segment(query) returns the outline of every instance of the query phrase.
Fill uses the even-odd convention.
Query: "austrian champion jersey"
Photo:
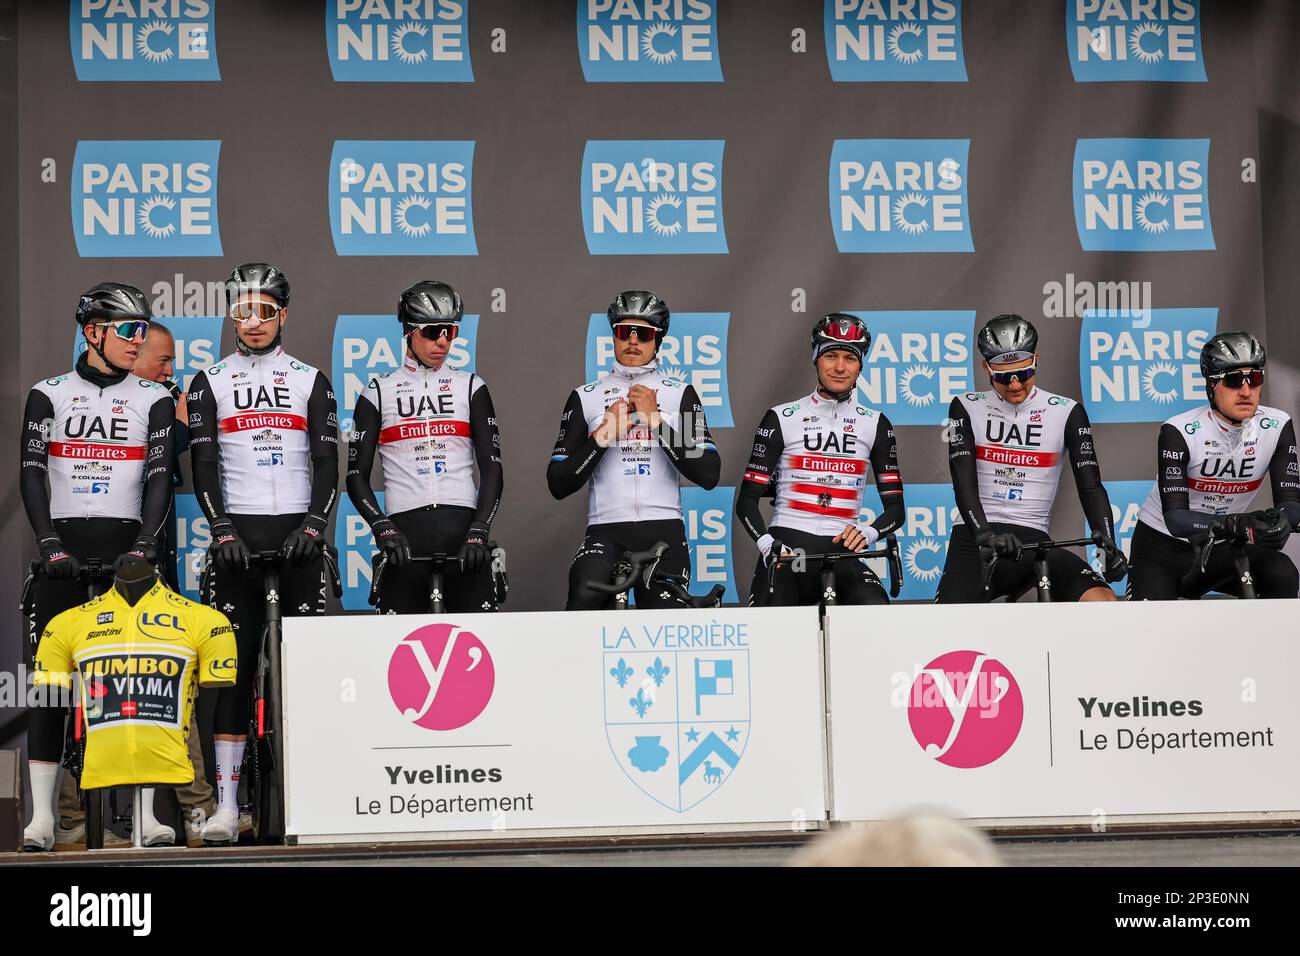
[[[163,385],[129,374],[117,382],[102,388],[73,372],[37,383],[32,390],[48,399],[48,423],[30,423],[25,433],[29,435],[24,451],[32,456],[47,454],[51,519],[105,517],[140,520],[150,444],[150,412],[157,401],[170,398]]]
[[[379,426],[377,444],[384,475],[385,511],[393,514],[433,505],[449,505],[475,508],[478,503],[478,488],[474,473],[475,453],[472,437],[470,400],[485,384],[476,375],[444,366],[436,371],[423,365],[407,354],[400,368],[371,380],[358,400],[357,418],[373,420],[376,414],[360,407],[364,403],[377,411]]]
[[[80,677],[80,696],[87,733],[82,786],[88,789],[139,784],[187,784],[194,778],[186,744],[197,686],[232,686],[237,672],[237,646],[229,620],[219,611],[191,601],[157,583],[133,606],[113,589],[88,602],[54,616],[43,633],[35,658],[34,683],[38,686],[72,687],[74,673]]]
[[[1296,452],[1291,424],[1291,417],[1279,409],[1262,406],[1238,428],[1230,425],[1217,416],[1208,404],[1168,419],[1161,427],[1159,477],[1140,508],[1139,520],[1166,535],[1172,535],[1163,516],[1170,495],[1186,494],[1186,505],[1180,499],[1176,504],[1198,513],[1213,515],[1240,514],[1250,510],[1263,483],[1274,473],[1274,498],[1294,497],[1300,481],[1296,473]]]

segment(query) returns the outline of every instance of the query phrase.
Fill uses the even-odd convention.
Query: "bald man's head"
[[[174,373],[175,345],[173,336],[165,326],[157,322],[152,322],[144,343],[140,347],[139,355],[132,370],[139,377],[162,383],[171,380]]]

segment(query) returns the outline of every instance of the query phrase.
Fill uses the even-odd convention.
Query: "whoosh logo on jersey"
[[[583,222],[590,254],[708,254],[728,252],[722,202],[724,140],[673,141],[590,141],[586,144],[582,166]]]
[[[950,532],[959,515],[951,485],[946,483],[907,484],[905,488],[906,519],[896,533],[898,539],[903,568],[903,582],[898,601],[929,601],[934,598],[946,558]],[[880,499],[873,486],[865,493],[858,523],[866,525],[881,513]],[[888,567],[885,559],[872,559],[868,563],[884,585],[888,587]]]
[[[79,81],[197,81],[220,80],[215,39],[215,0],[71,0],[69,21],[71,50],[75,72]]]
[[[972,310],[935,311],[853,312],[865,321],[872,334],[872,345],[858,384],[860,403],[884,413],[893,425],[940,424],[946,417],[953,398],[971,389],[971,343],[976,315]]]
[[[884,81],[907,82],[944,81],[965,82],[967,78],[962,37],[961,0],[842,0],[825,0],[825,43],[832,78],[836,81]]]
[[[71,194],[73,232],[80,257],[220,256],[222,252],[217,211],[217,175],[221,141],[84,141],[78,142],[74,159]]]
[[[585,79],[589,82],[721,82],[723,78],[717,47],[717,17],[715,0],[577,0],[578,45]]]
[[[908,722],[916,741],[928,756],[948,766],[966,769],[981,767],[994,762],[1009,750],[1016,740],[1023,722],[1023,697],[1015,678],[1003,663],[981,652],[965,650],[944,654],[920,670],[912,685],[908,701]]]
[[[830,216],[839,252],[924,252],[973,251],[967,191],[967,163],[970,140],[836,140],[831,154],[829,186]]]
[[[335,81],[362,82],[474,82],[468,40],[468,0],[327,0],[326,37],[332,74]]]
[[[330,220],[336,252],[340,255],[477,255],[472,206],[472,172],[475,143],[471,141],[356,141],[336,140],[331,157],[330,194]]]
[[[1083,388],[1083,400],[1092,423],[1161,421],[1205,403],[1204,381],[1198,368],[1202,346],[1216,333],[1218,308],[1151,309],[1149,319],[1134,319],[1108,312],[1086,311],[1080,330],[1080,378]]]
[[[353,430],[353,416],[358,398],[366,388],[371,379],[395,370],[402,364],[405,346],[400,324],[393,315],[339,315],[336,321],[333,340],[331,381],[338,392],[340,432],[345,435]],[[446,362],[448,367],[469,372],[475,371],[478,315],[464,315],[459,325],[459,335],[451,345]]]
[[[1087,251],[1155,251],[1215,249],[1208,197],[1208,165],[1209,139],[1079,139],[1074,159],[1074,206],[1076,225],[1082,248]]]
[[[729,398],[727,348],[730,313],[695,313],[673,312],[669,332],[661,343],[658,355],[658,377],[694,387],[702,405],[709,428],[732,427],[734,423]],[[614,360],[614,344],[607,316],[603,313],[593,313],[589,319],[586,354],[586,378],[592,381],[611,370]]]
[[[1076,82],[1123,81],[1164,81],[1205,82],[1206,74],[1201,45],[1200,3],[1196,0],[1066,0],[1066,29],[1071,68]]]
[[[1142,505],[1153,484],[1151,480],[1130,480],[1103,481],[1110,503],[1116,543],[1127,557],[1131,559],[1131,542]],[[1101,574],[1104,567],[1104,558],[1099,549],[1089,546],[1087,550],[1087,558],[1091,566]],[[1123,595],[1127,586],[1127,578],[1111,585],[1115,593]],[[1091,533],[1085,529],[1084,535]],[[1083,524],[1086,529],[1086,518]]]

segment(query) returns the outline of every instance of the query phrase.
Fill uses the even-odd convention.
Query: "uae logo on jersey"
[[[364,82],[474,82],[468,40],[468,0],[328,0],[326,7],[326,37],[331,70],[335,81]]]
[[[1160,422],[1205,403],[1204,381],[1199,368],[1200,351],[1216,331],[1218,312],[1217,308],[1185,308],[1181,309],[1150,309],[1148,318],[1134,318],[1127,314],[1086,310],[1080,332],[1080,376],[1084,404],[1092,423],[1133,422]]]
[[[724,254],[728,252],[722,202],[724,140],[666,141],[588,141],[586,145],[582,162],[582,215],[588,249],[592,255],[648,254]]]
[[[825,43],[832,79],[838,82],[854,81],[930,82],[937,81],[963,82],[967,80],[962,39],[962,0],[930,0],[919,3],[900,3],[895,0],[825,0]]]
[[[1208,197],[1208,163],[1210,139],[1078,139],[1074,159],[1074,213],[1081,246],[1085,251],[1150,251],[1203,250],[1215,248]]]
[[[1071,68],[1076,82],[1131,81],[1161,81],[1206,82],[1201,40],[1200,0],[1162,0],[1158,4],[1147,0],[1066,0],[1066,29]]]
[[[215,0],[71,0],[69,21],[72,58],[78,81],[220,81],[215,32]]]
[[[474,141],[338,141],[333,146],[330,169],[330,219],[335,249],[339,255],[393,255],[426,256],[477,255],[472,204],[472,174],[475,145]]]
[[[830,217],[839,252],[950,252],[973,251],[968,202],[968,166],[969,140],[934,140],[835,140],[830,161],[829,192]]]
[[[949,538],[953,524],[959,516],[952,487],[949,483],[908,484],[906,488],[907,519],[896,533],[903,569],[903,580],[898,601],[930,601],[934,598],[946,558]],[[859,522],[864,525],[875,519],[881,512],[880,498],[874,489],[868,489],[864,497]],[[889,588],[888,565],[884,558],[868,560],[869,565],[885,587]]]
[[[588,82],[721,82],[723,78],[717,47],[717,13],[715,0],[577,0],[578,43],[584,75]]]
[[[872,345],[858,382],[860,402],[883,412],[894,425],[940,425],[947,417],[951,399],[971,389],[971,346],[976,313],[968,310],[904,311],[859,311],[853,313],[864,320],[872,334]]]

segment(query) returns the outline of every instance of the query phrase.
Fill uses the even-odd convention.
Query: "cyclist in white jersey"
[[[1180,584],[1199,557],[1193,545],[1203,542],[1207,535],[1235,540],[1244,550],[1258,596],[1270,598],[1295,598],[1300,582],[1295,565],[1281,550],[1300,521],[1300,478],[1293,421],[1286,412],[1259,404],[1266,362],[1264,347],[1250,333],[1236,331],[1216,334],[1202,349],[1200,364],[1206,383],[1208,405],[1172,417],[1161,426],[1158,443],[1157,482],[1143,503],[1133,537],[1130,597],[1136,600],[1172,600],[1180,597]],[[1230,548],[1212,548],[1204,574],[1191,581],[1188,596],[1197,597],[1211,590],[1241,593]],[[1250,510],[1266,478],[1272,488],[1272,508]]]
[[[660,540],[670,546],[658,569],[686,587],[690,576],[690,561],[681,507],[680,482],[682,477],[708,490],[717,485],[721,460],[707,425],[702,406],[693,386],[657,374],[658,348],[669,328],[670,312],[665,302],[650,291],[620,292],[607,311],[614,337],[615,364],[609,374],[571,391],[547,472],[548,487],[555,499],[563,499],[590,482],[587,532],[570,566],[567,610],[605,609],[613,599],[586,586],[588,581],[607,582],[624,551],[645,551]],[[679,607],[683,604],[669,593],[638,586],[634,595],[638,608]]]
[[[488,543],[490,528],[502,496],[503,478],[499,431],[491,395],[478,375],[450,368],[444,364],[464,313],[460,295],[446,283],[422,280],[402,292],[396,313],[404,334],[403,364],[397,370],[371,380],[357,403],[349,448],[348,495],[370,526],[386,566],[380,580],[379,609],[385,613],[421,613],[428,610],[428,568],[411,562],[413,541],[417,554],[458,554],[458,565],[445,568],[445,601],[448,612],[495,610]],[[376,452],[382,461],[385,499],[382,509],[369,480]]]
[[[751,586],[750,605],[814,605],[823,598],[819,566],[796,571],[790,563],[780,563],[772,574],[774,558],[795,547],[807,554],[865,550],[903,524],[905,513],[901,474],[898,467],[895,434],[886,415],[855,403],[856,384],[870,348],[871,334],[859,316],[831,312],[816,323],[811,336],[812,359],[819,383],[808,396],[769,409],[759,424],[736,504],[736,514],[761,551]],[[838,602],[845,604],[887,604],[888,598],[877,577],[862,560],[840,560],[833,567]],[[868,524],[858,524],[869,466],[883,505],[881,514]],[[771,527],[765,525],[758,503],[766,493],[775,493]]]
[[[1092,531],[1101,533],[1106,562],[1103,577],[1075,553],[1058,548],[1047,552],[1052,594],[1062,601],[1097,601],[1116,600],[1106,581],[1118,581],[1128,572],[1123,553],[1116,547],[1109,499],[1102,482],[1090,422],[1080,402],[1041,389],[1035,384],[1038,335],[1033,325],[1016,314],[994,316],[980,331],[976,340],[993,388],[952,399],[948,428],[949,465],[960,519],[951,533],[943,574],[938,585],[935,603],[976,603],[1018,593],[1033,581],[1033,553],[1014,558],[1021,546],[1048,539],[1051,511],[1067,454],[1083,510]],[[983,559],[991,554],[997,557],[988,591],[983,588]]]

